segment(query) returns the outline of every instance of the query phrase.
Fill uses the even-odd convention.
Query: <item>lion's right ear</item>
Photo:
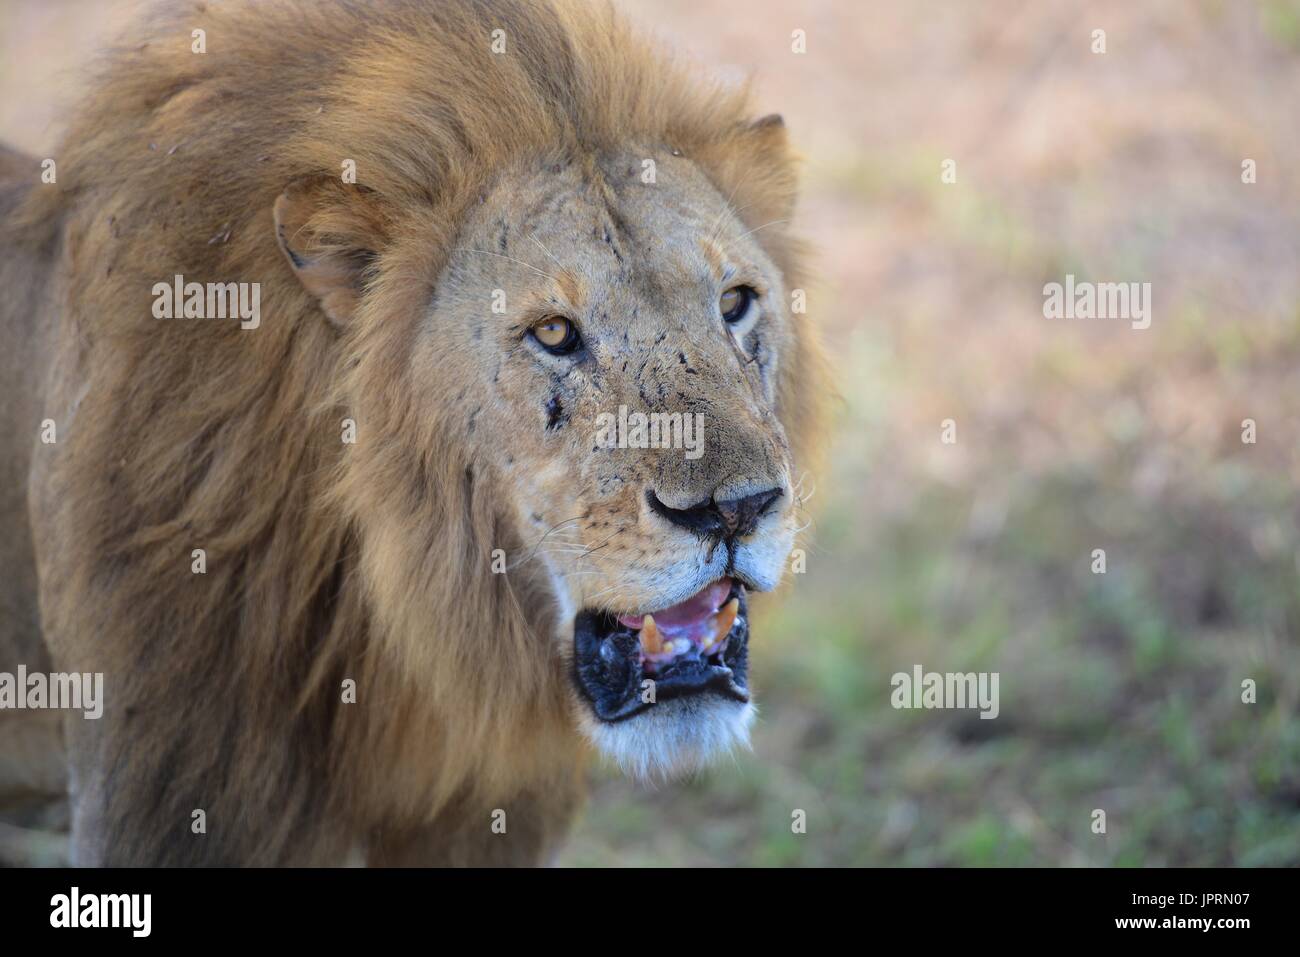
[[[359,303],[367,273],[384,241],[384,222],[374,203],[356,187],[347,187],[327,179],[315,178],[292,183],[275,201],[273,213],[277,242],[304,288],[317,299],[327,318],[339,328],[350,320]]]

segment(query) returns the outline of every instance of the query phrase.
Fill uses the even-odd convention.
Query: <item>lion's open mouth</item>
[[[746,684],[748,631],[746,593],[743,584],[724,577],[682,603],[642,616],[619,616],[605,611],[583,611],[575,621],[575,658],[577,683],[598,718],[605,721],[619,721],[643,712],[662,700],[711,692],[743,702],[750,700]]]

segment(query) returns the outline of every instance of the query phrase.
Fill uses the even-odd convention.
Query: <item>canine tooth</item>
[[[651,614],[644,615],[643,623],[640,633],[640,642],[644,651],[649,654],[658,654],[662,652],[663,648],[658,629]]]
[[[734,598],[717,612],[713,619],[713,634],[705,646],[706,650],[711,649],[728,636],[734,624],[738,614],[739,604],[738,599]]]

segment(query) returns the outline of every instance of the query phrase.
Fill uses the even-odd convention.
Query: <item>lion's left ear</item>
[[[295,274],[306,290],[317,299],[326,317],[335,325],[341,327],[352,318],[359,302],[366,275],[385,239],[384,220],[372,198],[357,189],[320,177],[293,182],[275,201],[273,215],[277,242]]]
[[[788,221],[793,214],[797,192],[796,158],[790,146],[784,121],[780,115],[772,114],[739,127],[729,136],[705,149],[699,160],[711,171],[720,190],[731,199],[731,205],[751,228],[756,229]]]

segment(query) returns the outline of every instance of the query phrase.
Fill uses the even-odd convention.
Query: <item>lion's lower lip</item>
[[[641,634],[612,615],[598,611],[583,611],[575,621],[575,680],[598,718],[605,721],[623,720],[647,710],[657,701],[712,692],[743,702],[750,700],[746,684],[748,631],[746,594],[742,584],[730,582],[720,615],[734,598],[734,618],[726,635],[711,645],[706,637],[704,643],[668,653],[646,654]],[[653,680],[653,694],[647,694],[646,681]]]

